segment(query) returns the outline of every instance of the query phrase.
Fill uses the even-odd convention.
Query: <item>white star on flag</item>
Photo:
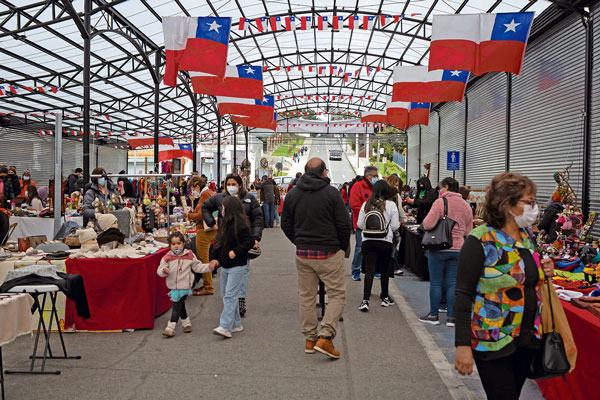
[[[461,71],[455,70],[453,71],[451,71],[451,76],[460,76]]]
[[[516,32],[516,27],[522,23],[515,23],[515,21],[516,20],[512,19],[511,23],[507,24],[503,24],[506,28],[505,34],[506,33],[510,31],[517,33]]]
[[[215,30],[218,34],[219,32],[218,28],[223,27],[220,25],[216,23],[218,22],[214,21],[210,24],[206,24],[210,26],[209,31]]]
[[[247,73],[250,74],[254,74],[254,70],[250,67],[249,66],[246,70]]]

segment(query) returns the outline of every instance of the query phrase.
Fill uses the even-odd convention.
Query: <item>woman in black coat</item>
[[[408,204],[412,205],[413,208],[417,208],[417,223],[421,224],[429,212],[435,200],[439,197],[437,192],[432,186],[429,178],[425,177],[421,177],[417,182],[416,198],[406,200]]]

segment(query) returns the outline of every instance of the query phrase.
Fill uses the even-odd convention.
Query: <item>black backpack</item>
[[[386,226],[385,217],[383,212],[379,207],[375,206],[365,213],[364,225],[363,230],[363,236],[366,238],[385,238],[387,235],[389,226],[389,222]]]

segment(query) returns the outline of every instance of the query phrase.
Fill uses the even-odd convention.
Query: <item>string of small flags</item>
[[[59,92],[60,88],[55,86],[24,86],[10,85],[8,86],[0,86],[0,96],[3,96],[12,94],[16,95],[26,93],[53,93],[55,94]]]
[[[336,101],[339,97],[339,100],[349,99],[350,100],[357,100],[355,99],[364,100],[371,100],[373,96],[369,95],[365,96],[340,95],[336,96],[331,95],[327,96],[315,95],[303,95],[299,96],[291,95],[277,95],[276,98],[278,100],[287,99],[291,99],[293,98],[302,100],[306,98],[306,100],[311,100]]]
[[[337,30],[342,30],[346,28],[352,30],[358,29],[367,30],[373,29],[378,21],[381,28],[392,22],[397,23],[406,17],[413,17],[423,15],[420,13],[409,13],[411,14],[389,15],[385,14],[375,15],[349,15],[347,18],[341,15],[327,16],[306,16],[298,17],[294,16],[282,17],[276,17],[240,18],[238,25],[238,31],[247,32],[251,27],[259,32],[263,32],[269,29],[272,31],[294,31],[298,29],[298,22],[300,25],[300,30],[307,30],[316,29],[322,31],[326,31],[330,29]]]
[[[324,123],[326,124],[320,123],[287,123],[289,124],[282,123],[278,123],[277,126],[280,127],[317,127],[321,126],[330,127],[328,126],[335,127],[343,127],[347,128],[352,127],[377,127],[375,126],[385,127],[385,124],[381,123]]]
[[[339,111],[333,112],[323,111],[325,112],[318,111],[320,112],[314,111],[293,111],[289,112],[283,112],[279,113],[279,116],[300,116],[305,115],[303,116],[316,115],[349,115],[347,116],[354,115],[359,115],[358,111],[351,112],[347,111]]]
[[[343,77],[345,82],[348,82],[350,78],[358,78],[365,73],[367,77],[370,77],[376,73],[381,71],[381,67],[367,67],[349,70],[350,69],[345,69],[341,66],[327,65],[289,65],[283,66],[279,65],[273,66],[265,66],[263,68],[263,72],[269,72],[273,73],[282,72],[286,72],[291,74],[298,73],[308,74],[336,76],[341,78]]]
[[[142,135],[154,135],[153,131],[144,132],[130,131],[122,131],[118,132],[114,131],[91,131],[89,136],[106,137],[121,136],[132,137],[136,137]],[[65,129],[63,132],[63,136],[73,136],[77,138],[77,140],[82,140],[80,136],[84,136],[84,132],[82,130]],[[50,130],[38,129],[37,132],[42,136],[52,136],[55,134],[55,130]],[[198,134],[199,138],[206,139],[215,138],[217,134]],[[179,138],[192,138],[192,135],[182,135],[184,136],[179,136]]]
[[[10,115],[26,117],[30,116],[31,117],[41,118],[47,116],[55,116],[61,114],[54,112],[10,112],[4,113],[0,112],[0,116],[6,116]],[[106,114],[90,114],[90,117],[97,118],[106,119],[107,121],[111,121],[111,116]],[[81,114],[62,114],[63,119],[74,118],[81,118],[84,116]]]

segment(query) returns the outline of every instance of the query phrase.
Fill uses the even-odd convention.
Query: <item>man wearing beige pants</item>
[[[317,351],[335,359],[339,358],[340,352],[333,347],[333,340],[337,333],[336,328],[344,308],[346,292],[346,279],[344,273],[344,253],[350,244],[351,222],[342,198],[340,192],[331,186],[324,161],[318,158],[312,158],[305,166],[306,173],[300,178],[297,185],[287,195],[284,202],[281,218],[281,227],[286,235],[296,246],[296,262],[298,277],[302,331],[306,339],[305,352],[311,354]],[[329,300],[319,333],[316,306],[316,301],[319,279],[324,283]]]

